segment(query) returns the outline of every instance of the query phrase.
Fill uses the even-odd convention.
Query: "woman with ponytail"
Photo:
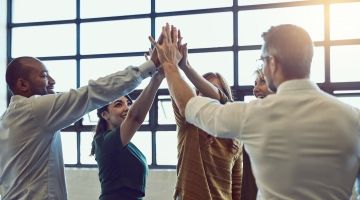
[[[142,92],[133,104],[130,96],[123,96],[111,103],[97,110],[98,120],[92,145],[91,155],[95,155],[99,170],[99,178],[101,185],[101,191],[100,200],[137,200],[142,199],[145,195],[145,191],[147,171],[147,164],[145,156],[141,152],[131,141],[131,139],[135,133],[140,127],[144,120],[151,106],[157,91],[164,77],[163,72],[157,72],[152,78],[148,86]]]

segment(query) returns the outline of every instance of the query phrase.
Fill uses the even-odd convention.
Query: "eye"
[[[114,105],[114,107],[121,107],[122,106],[122,102],[116,102]]]
[[[41,73],[40,77],[43,78],[48,78],[48,73],[46,72],[42,72],[44,73]]]

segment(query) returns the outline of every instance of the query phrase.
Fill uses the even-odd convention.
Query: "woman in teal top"
[[[99,178],[101,185],[101,191],[100,200],[138,200],[145,196],[145,192],[147,169],[147,164],[145,156],[141,152],[134,144],[129,141],[140,127],[144,120],[146,115],[150,108],[157,91],[164,77],[163,72],[157,72],[151,79],[149,84],[142,92],[133,105],[130,96],[125,96],[121,97],[117,100],[99,109],[97,113],[99,118],[94,137],[92,148],[91,155],[95,155],[99,170]]]

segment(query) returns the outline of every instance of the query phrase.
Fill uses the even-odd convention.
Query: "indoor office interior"
[[[6,65],[14,58],[21,56],[35,56],[44,62],[50,74],[56,81],[55,92],[63,92],[86,85],[88,81],[124,69],[130,65],[139,65],[145,61],[144,53],[151,47],[148,36],[158,37],[161,32],[161,28],[167,21],[180,29],[189,49],[189,59],[192,65],[199,73],[212,72],[220,72],[230,84],[235,100],[248,102],[255,99],[252,93],[260,50],[263,41],[260,35],[272,26],[282,24],[293,24],[301,26],[309,32],[314,42],[314,54],[310,79],[318,84],[322,90],[360,109],[360,1],[352,0],[312,0],[306,1],[292,0],[211,0],[205,1],[189,0],[0,0],[0,75],[0,113],[4,112],[10,99],[5,80]],[[174,115],[165,80],[158,91],[153,104],[143,124],[131,141],[146,155],[149,170],[145,200],[167,200],[172,198],[176,181],[177,147],[177,134]],[[93,156],[89,156],[95,127],[98,118],[94,110],[75,123],[61,131],[62,145],[68,194],[69,200],[93,200],[98,199],[100,192],[97,166]],[[130,95],[134,100],[148,83],[150,79],[146,79]]]

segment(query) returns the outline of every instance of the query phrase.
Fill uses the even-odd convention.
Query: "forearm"
[[[90,80],[88,85],[75,90],[73,89],[68,92],[52,95],[45,95],[35,99],[32,107],[34,116],[39,118],[39,120],[46,119],[47,127],[51,130],[58,130],[67,126],[77,120],[85,114],[104,105],[109,103],[117,98],[130,92],[138,86],[144,78],[148,77],[152,72],[156,70],[155,65],[149,61],[138,67],[129,67],[123,70],[95,80]]]
[[[129,111],[127,117],[131,119],[135,122],[141,124],[144,120],[152,104],[157,91],[162,81],[164,79],[156,75],[152,77],[150,82],[148,86],[143,90]]]
[[[193,68],[192,67],[189,63],[187,63],[187,67],[184,67],[182,68],[185,74],[194,85],[204,96],[215,99],[220,100],[220,95],[217,88],[212,84],[208,81]]]
[[[177,66],[165,66],[168,65],[173,65],[175,64],[167,63],[163,63],[165,75],[167,80],[170,93],[170,94],[173,98],[182,116],[185,116],[185,108],[187,103],[191,98],[195,96],[194,92],[181,76]]]

